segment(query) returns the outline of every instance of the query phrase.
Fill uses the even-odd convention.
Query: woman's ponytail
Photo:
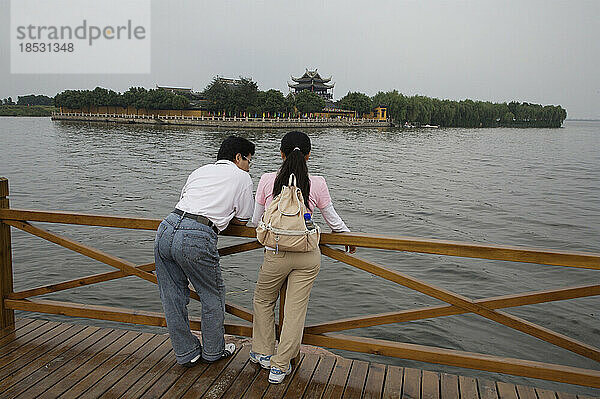
[[[290,132],[283,137],[281,145],[281,151],[285,154],[285,159],[275,179],[273,191],[273,198],[281,193],[283,186],[287,186],[289,181],[289,177],[292,173],[296,176],[297,185],[300,189],[304,198],[305,206],[309,207],[310,182],[307,165],[305,157],[311,150],[310,140],[307,135],[301,132]]]

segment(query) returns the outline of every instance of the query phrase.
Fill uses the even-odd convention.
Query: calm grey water
[[[484,243],[548,248],[557,250],[600,252],[600,122],[567,122],[563,129],[450,129],[423,131],[328,129],[308,131],[314,144],[309,171],[326,177],[337,211],[353,231]],[[278,143],[285,131],[246,131],[54,122],[47,118],[0,118],[0,175],[10,178],[11,207],[159,218],[172,211],[188,174],[200,165],[213,161],[221,139],[234,132],[255,142],[258,148],[250,171],[256,185],[262,173],[275,170],[279,165]],[[361,249],[357,255],[473,299],[599,282],[598,271],[529,264]],[[463,315],[348,331],[349,334],[597,369],[598,363],[477,316]],[[440,304],[438,301],[324,257],[310,300],[307,324],[333,319]],[[14,285],[17,290],[108,271],[109,267],[32,236],[13,230]],[[510,313],[592,345],[600,345],[600,297],[580,299],[508,309]],[[162,311],[157,289],[151,284],[132,277],[46,296],[55,300]],[[153,232],[47,224],[47,228],[139,264],[152,261]],[[251,308],[252,292],[263,253],[255,251],[221,259],[229,301]],[[346,356],[394,364],[457,372],[468,375],[487,375],[483,372],[342,352]],[[567,391],[572,388],[540,381],[528,383]],[[527,383],[526,379],[487,374],[488,377]],[[219,239],[222,247],[239,241],[226,237]],[[191,304],[190,314],[199,315],[198,304]]]

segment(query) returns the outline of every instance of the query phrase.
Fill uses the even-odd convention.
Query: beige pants
[[[264,261],[259,271],[258,280],[255,288],[253,304],[254,310],[253,335],[252,351],[258,353],[266,355],[274,355],[271,359],[271,365],[286,371],[290,362],[299,352],[311,288],[320,268],[321,256],[319,248],[311,252],[290,252],[265,250]],[[284,319],[278,347],[275,354],[275,322],[274,309],[282,284],[288,279],[284,310]]]

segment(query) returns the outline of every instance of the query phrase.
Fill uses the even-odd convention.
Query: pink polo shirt
[[[332,202],[325,179],[320,176],[309,175],[310,182],[309,207],[310,211],[314,212],[315,206],[321,210],[331,204]],[[262,175],[257,187],[255,201],[266,208],[273,201],[273,188],[277,173],[275,172],[271,172]]]

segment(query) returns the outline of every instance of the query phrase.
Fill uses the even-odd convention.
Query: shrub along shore
[[[533,104],[525,102],[496,103],[480,101],[475,101],[467,99],[462,101],[442,100],[421,96],[406,96],[394,90],[389,92],[381,92],[372,97],[371,101],[375,104],[380,104],[388,107],[388,113],[395,121],[399,121],[412,123],[438,125],[444,127],[464,127],[468,128],[481,127],[532,127],[557,128],[561,126],[567,115],[567,111],[560,106]]]

